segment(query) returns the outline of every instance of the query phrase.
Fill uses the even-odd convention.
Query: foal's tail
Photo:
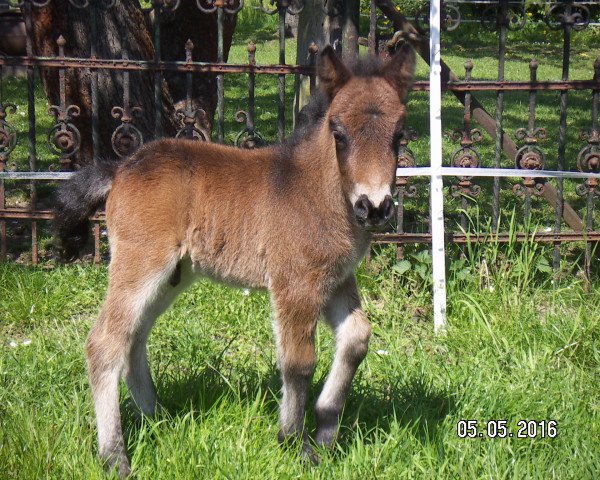
[[[58,190],[54,212],[54,224],[62,257],[67,260],[71,260],[77,257],[87,241],[89,234],[89,216],[93,214],[106,199],[111,188],[113,179],[118,165],[116,160],[101,160],[79,170],[68,180],[61,185]]]

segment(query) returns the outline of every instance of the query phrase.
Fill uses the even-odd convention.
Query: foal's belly
[[[190,270],[194,275],[207,277],[215,281],[228,284],[234,286],[252,288],[266,288],[268,284],[268,279],[265,250],[250,242],[246,243],[241,238],[218,236],[196,232],[191,235],[191,240],[187,249],[190,265]]]
[[[267,288],[267,282],[258,275],[253,275],[246,271],[239,271],[235,269],[216,268],[198,260],[194,261],[190,260],[190,269],[194,276],[208,278],[219,283],[223,283],[235,287],[257,289]]]

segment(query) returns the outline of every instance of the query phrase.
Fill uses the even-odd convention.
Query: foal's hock
[[[147,359],[146,342],[155,320],[185,288],[201,275],[232,284],[269,290],[274,310],[278,362],[283,384],[280,411],[280,440],[303,435],[306,396],[315,364],[314,330],[321,314],[334,331],[337,344],[332,370],[316,403],[317,428],[313,438],[317,445],[331,445],[336,435],[339,419],[354,373],[367,352],[371,328],[361,307],[353,272],[369,245],[371,231],[385,225],[393,214],[392,187],[395,176],[397,150],[406,114],[405,102],[413,77],[415,61],[413,49],[405,45],[384,65],[373,58],[348,69],[328,46],[320,53],[317,70],[320,89],[302,112],[299,126],[286,143],[254,150],[241,150],[227,146],[183,140],[164,139],[147,144],[125,162],[104,162],[82,169],[59,190],[56,224],[65,255],[74,257],[86,242],[89,216],[105,200],[111,257],[109,283],[105,302],[87,340],[87,360],[96,413],[100,457],[124,477],[130,470],[121,429],[117,383],[123,375],[136,405],[146,416],[154,414],[159,404]],[[305,439],[305,451],[311,456],[309,442]]]

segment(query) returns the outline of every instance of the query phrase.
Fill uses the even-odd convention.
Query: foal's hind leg
[[[360,305],[360,299],[353,275],[340,286],[329,301],[325,309],[325,319],[332,328],[336,337],[336,351],[331,371],[316,404],[316,410],[317,428],[315,438],[317,444],[327,446],[332,444],[337,433],[339,418],[345,402],[352,380],[359,365],[366,355],[371,331],[371,327]]]
[[[132,343],[140,340],[140,331],[145,341],[145,329],[149,330],[148,314],[157,300],[172,268],[165,262],[159,262],[150,268],[147,262],[136,263],[136,255],[131,252],[128,256],[123,250],[112,259],[108,293],[100,315],[88,338],[87,345],[87,360],[97,420],[99,451],[99,456],[111,466],[118,465],[120,476],[129,474],[129,464],[122,434],[119,408],[118,387],[119,380],[131,357]],[[146,407],[154,402],[152,393],[148,394],[148,383],[144,386]],[[148,370],[149,387],[153,390]]]
[[[170,276],[168,282],[159,288],[155,297],[145,310],[144,316],[140,319],[139,326],[132,336],[131,347],[126,362],[124,377],[134,402],[144,415],[151,416],[155,414],[159,404],[147,357],[147,340],[155,321],[172,303],[181,292],[191,284],[194,278],[189,261],[185,260],[179,262]]]

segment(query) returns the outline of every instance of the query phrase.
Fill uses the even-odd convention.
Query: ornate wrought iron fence
[[[463,104],[462,125],[448,136],[458,144],[452,148],[446,139],[445,165],[471,169],[447,182],[449,193],[456,201],[448,205],[446,220],[446,239],[452,242],[533,240],[554,243],[554,268],[560,268],[561,244],[574,241],[583,246],[585,272],[590,273],[595,246],[600,239],[595,201],[600,192],[597,177],[577,183],[576,191],[585,201],[572,205],[571,190],[565,195],[565,180],[531,176],[512,183],[497,177],[491,182],[476,181],[478,168],[487,167],[542,171],[548,170],[600,173],[600,132],[598,126],[598,106],[600,86],[600,59],[590,66],[588,79],[570,79],[572,36],[591,26],[595,1],[551,1],[538,19],[529,17],[525,1],[493,0],[454,1],[443,2],[444,39],[475,21],[484,32],[494,31],[497,36],[498,69],[494,78],[477,79],[477,60],[466,61],[463,81],[443,63],[443,90],[451,93]],[[237,144],[251,149],[262,141],[255,122],[255,80],[257,75],[275,76],[278,84],[277,130],[280,141],[285,137],[285,105],[286,77],[290,75],[311,75],[313,85],[316,45],[307,52],[314,65],[303,66],[286,64],[285,13],[298,14],[303,3],[278,0],[267,6],[260,4],[265,14],[278,15],[279,65],[260,65],[255,62],[256,45],[248,44],[248,62],[243,65],[223,62],[223,15],[238,11],[243,5],[237,0],[196,0],[197,8],[214,15],[218,28],[217,63],[193,61],[191,43],[185,44],[186,61],[163,61],[158,47],[152,60],[129,60],[126,45],[119,60],[96,57],[97,18],[119,1],[69,0],[72,6],[90,11],[90,57],[68,58],[64,53],[65,39],[57,39],[57,56],[43,57],[32,54],[32,10],[49,4],[53,0],[24,0],[18,4],[24,15],[27,33],[27,54],[23,56],[0,56],[0,66],[21,66],[27,69],[27,105],[28,129],[22,136],[10,120],[18,111],[0,88],[0,259],[19,254],[19,249],[9,250],[9,240],[16,242],[19,235],[30,238],[31,262],[38,263],[38,222],[51,219],[50,205],[37,201],[42,182],[66,178],[75,165],[80,139],[77,118],[81,106],[71,104],[65,93],[66,69],[89,69],[91,81],[91,122],[94,156],[107,153],[98,151],[98,118],[100,114],[97,98],[99,76],[111,71],[121,72],[124,86],[122,104],[113,106],[111,113],[119,122],[111,137],[115,155],[125,157],[146,140],[136,126],[136,115],[143,114],[130,102],[129,77],[133,71],[150,71],[154,74],[155,136],[161,136],[161,83],[164,72],[178,72],[186,78],[188,96],[180,113],[181,126],[176,135],[207,141],[210,133],[199,128],[196,119],[203,113],[194,108],[191,93],[195,75],[217,75],[216,142],[225,139],[225,76],[232,74],[248,75],[248,109],[236,115],[244,126],[235,139]],[[397,181],[398,213],[395,232],[375,236],[378,243],[429,243],[431,239],[427,187],[402,172],[402,168],[429,165],[426,155],[420,156],[428,132],[412,120],[401,143]],[[344,51],[356,51],[357,44],[385,56],[386,45],[393,49],[398,42],[410,40],[424,59],[429,60],[427,8],[410,20],[399,11],[391,0],[371,0],[367,27],[361,32],[357,21],[354,25],[357,35],[343,35]],[[509,32],[525,28],[531,22],[544,21],[548,29],[562,32],[562,78],[538,81],[537,71],[544,59],[530,60],[528,80],[505,80]],[[49,107],[55,121],[46,134],[49,146],[62,172],[40,172],[36,150],[38,146],[35,101],[36,83],[35,68],[54,69],[59,79],[59,104]],[[569,141],[569,96],[578,91],[591,92],[589,111],[589,131],[581,134],[579,152],[572,156]],[[515,236],[504,233],[501,212],[507,204],[528,219],[543,208],[553,216],[549,231],[524,231]],[[552,137],[538,119],[539,95],[558,92],[558,136]],[[507,130],[505,115],[507,95],[525,91],[529,98],[521,116],[522,124],[515,132]],[[180,0],[155,0],[150,7],[155,14],[154,45],[160,45],[160,15],[179,8]],[[13,151],[18,142],[26,142],[28,150],[28,171],[11,171]],[[17,182],[29,181],[28,197],[21,206],[12,201],[8,191]],[[102,213],[94,217],[95,260],[99,262]],[[430,82],[421,79],[413,85],[416,92],[428,91]],[[482,218],[490,218],[490,230],[478,228]],[[323,7],[328,15],[333,10]]]
[[[572,59],[572,36],[590,27],[598,8],[597,2],[583,1],[544,2],[545,8],[537,13],[537,19],[528,14],[526,1],[457,0],[442,2],[442,41],[461,29],[465,22],[479,22],[482,33],[493,30],[497,35],[498,68],[496,78],[492,80],[489,72],[485,72],[486,80],[476,80],[473,73],[476,61],[466,60],[464,80],[460,80],[444,62],[444,49],[442,49],[442,88],[453,93],[463,105],[463,127],[449,132],[457,147],[444,146],[444,164],[458,169],[469,168],[468,174],[457,176],[455,180],[446,179],[445,185],[457,202],[447,204],[445,211],[446,241],[462,243],[492,240],[500,242],[535,240],[554,244],[553,268],[560,270],[561,245],[567,242],[585,242],[583,264],[585,273],[589,276],[600,232],[593,227],[598,221],[598,212],[593,209],[598,195],[598,178],[586,178],[569,191],[570,203],[574,193],[586,199],[582,207],[566,202],[564,178],[526,177],[515,183],[496,175],[491,186],[483,180],[475,184],[476,170],[485,167],[508,170],[504,177],[510,177],[509,168],[531,171],[553,170],[563,172],[600,173],[598,142],[598,94],[600,86],[600,59],[591,59],[588,80],[571,80],[570,63]],[[560,80],[537,80],[537,70],[542,60],[529,60],[529,81],[508,81],[505,77],[509,32],[521,30],[534,21],[543,22],[547,30],[562,32],[562,74]],[[414,181],[402,175],[402,168],[428,163],[415,159],[409,147],[416,138],[415,133],[407,132],[399,160],[398,183],[398,233],[377,236],[381,242],[431,242],[431,221],[426,220],[426,231],[419,232],[406,224],[407,206],[417,194]],[[414,26],[388,2],[376,2],[386,17],[381,17],[377,24],[395,31],[392,42],[401,37],[412,40],[423,58],[429,60],[429,46],[427,39],[429,16],[429,4],[414,17]],[[567,99],[577,91],[591,92],[591,100],[584,108],[588,111],[590,130],[581,131],[579,151],[573,155],[574,144],[568,145],[569,115]],[[558,92],[558,134],[551,145],[545,126],[536,126],[536,110],[539,92]],[[521,91],[528,93],[528,107],[523,108],[522,120],[527,126],[508,132],[505,120],[506,95]],[[523,215],[521,224],[531,230],[514,236],[502,229],[501,214],[503,201]],[[531,231],[537,219],[532,217],[532,201],[538,197],[553,214],[552,225],[542,231]],[[478,97],[485,96],[487,91],[495,93],[494,113],[490,115]],[[489,230],[472,224],[473,217],[480,218],[478,209],[484,209],[491,224]],[[484,156],[478,145],[484,138],[494,143]],[[519,206],[513,200],[506,202],[507,192],[515,198],[522,198],[523,204]],[[492,104],[489,94],[486,98],[488,111]],[[428,87],[417,82],[415,90]],[[429,213],[422,208],[421,215],[426,217]],[[464,53],[468,59],[474,52]]]

